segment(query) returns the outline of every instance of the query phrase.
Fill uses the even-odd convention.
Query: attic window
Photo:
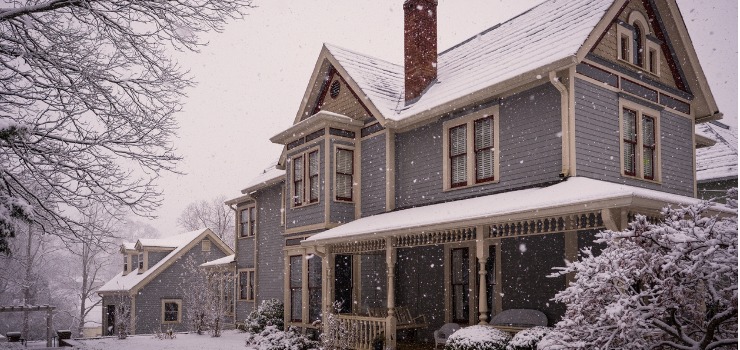
[[[337,98],[339,94],[341,86],[340,82],[337,80],[336,80],[331,84],[330,89],[330,94],[331,98]]]

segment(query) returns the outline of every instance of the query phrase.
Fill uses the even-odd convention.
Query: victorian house
[[[430,340],[432,331],[449,321],[464,325],[490,322],[497,314],[514,309],[535,310],[545,315],[550,326],[559,320],[565,307],[549,300],[567,285],[570,277],[547,278],[553,269],[577,258],[581,249],[593,245],[594,234],[602,229],[622,230],[637,212],[655,218],[663,206],[696,202],[695,126],[721,118],[675,0],[549,0],[444,51],[437,50],[436,0],[409,0],[403,3],[405,61],[400,65],[326,43],[321,50],[293,125],[269,139],[285,147],[276,163],[246,185],[240,196],[227,202],[237,213],[235,261],[238,275],[235,318],[242,321],[260,301],[275,297],[285,303],[285,322],[308,333],[318,332],[315,324],[339,301],[339,318],[364,330],[355,347],[367,348],[373,338],[381,334],[392,349],[400,335]]]

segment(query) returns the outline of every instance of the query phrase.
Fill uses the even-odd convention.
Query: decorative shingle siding
[[[259,228],[257,236],[257,242],[259,249],[257,259],[257,287],[256,292],[258,301],[275,298],[283,301],[283,255],[282,250],[284,243],[284,239],[280,225],[280,211],[281,185],[277,184],[255,193],[255,198],[259,204],[258,213],[258,222]]]
[[[348,86],[340,79],[338,75],[335,75],[329,86],[336,81],[340,81],[340,86],[339,95],[335,98],[331,97],[328,90],[324,98],[321,110],[333,112],[353,118],[353,119],[362,120],[367,117],[367,113],[361,103],[356,98]]]
[[[502,309],[534,309],[544,312],[548,319],[548,325],[552,326],[560,320],[565,310],[564,305],[556,303],[550,300],[559,291],[565,289],[565,277],[550,278],[546,276],[553,272],[552,268],[563,266],[565,240],[562,232],[544,235],[528,236],[503,239],[501,248],[502,258]]]
[[[385,212],[386,196],[386,133],[380,133],[375,135],[361,140],[361,198],[361,216],[363,217]]]
[[[198,264],[227,256],[213,244],[210,252],[203,252],[200,247],[200,239],[197,244],[169,267],[163,271],[139,291],[136,297],[136,334],[150,334],[160,330],[160,324],[162,331],[171,328],[176,331],[184,331],[188,330],[187,321],[188,309],[184,299],[182,306],[182,323],[161,325],[161,299],[183,299],[188,286],[188,278],[192,273],[186,269],[185,264],[191,257]]]
[[[621,176],[620,152],[619,97],[617,93],[581,79],[575,79],[575,119],[576,167],[577,175],[607,181],[663,191],[686,196],[693,196],[693,154],[691,121],[665,110],[660,113],[660,126],[661,180],[662,184]]]
[[[474,110],[456,114],[396,136],[396,203],[398,208],[417,206],[434,202],[447,201],[475,196],[480,196],[528,186],[557,181],[561,170],[560,105],[560,93],[550,84],[545,84],[504,99],[500,107],[500,182],[444,192],[442,174],[443,159],[442,122],[467,115]]]

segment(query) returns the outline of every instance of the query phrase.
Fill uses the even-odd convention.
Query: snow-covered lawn
[[[205,349],[210,350],[220,350],[245,349],[245,344],[246,334],[235,330],[223,331],[221,338],[214,338],[207,334],[202,335],[192,334],[177,334],[175,339],[171,339],[160,340],[151,335],[140,335],[130,336],[126,339],[120,340],[114,337],[79,341],[84,344],[83,350],[128,350],[132,349],[143,350],[201,350]]]

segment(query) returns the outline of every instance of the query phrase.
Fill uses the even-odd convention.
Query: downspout
[[[550,81],[553,85],[560,93],[561,107],[560,105],[561,113],[561,141],[562,155],[561,160],[562,166],[560,176],[561,178],[565,178],[569,177],[571,173],[570,164],[570,140],[572,136],[570,132],[569,118],[570,114],[569,107],[569,95],[566,87],[557,76],[556,71],[551,71],[549,74]]]

